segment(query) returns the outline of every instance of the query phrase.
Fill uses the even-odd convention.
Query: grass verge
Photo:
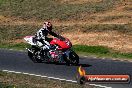
[[[94,46],[80,45],[74,45],[73,48],[75,51],[82,55],[93,55],[99,57],[104,57],[117,58],[132,59],[132,53],[121,53],[117,51],[113,50],[103,46]]]
[[[4,44],[0,44],[0,48],[10,49],[19,50],[23,50],[30,46],[29,44],[24,43],[12,44],[8,44],[2,43]]]
[[[36,0],[18,0],[0,0],[0,12],[2,12],[1,14],[5,16],[13,16],[25,19],[29,19],[34,18],[41,20],[46,20],[55,19],[64,20],[77,19],[83,16],[80,15],[83,13],[87,13],[87,14],[99,12],[105,11],[110,9],[114,7],[114,5],[122,2],[119,0],[103,0],[100,2],[89,3],[89,2],[81,4],[75,4],[61,3],[57,0]],[[83,18],[81,19],[86,19],[84,18]]]
[[[91,25],[80,25],[64,26],[62,25],[58,26],[54,26],[54,30],[52,31],[56,31],[55,32],[60,34],[61,33],[74,32],[78,30],[79,28],[79,31],[84,33],[93,32],[98,32],[117,31],[124,34],[129,35],[131,35],[132,33],[132,24],[122,24],[124,25],[120,24],[95,24]],[[5,25],[7,26],[3,25],[0,25],[0,43],[3,42],[10,40],[21,39],[25,36],[30,35],[34,35],[38,30],[40,27],[41,26],[29,25]]]
[[[111,49],[103,46],[94,46],[80,45],[73,45],[73,50],[79,54],[82,55],[89,55],[87,56],[91,55],[89,56],[103,57],[116,58],[131,59],[132,59],[132,53],[122,53]],[[0,48],[12,49],[19,50],[25,50],[26,47],[29,47],[29,45],[24,43],[20,43],[16,44],[0,44]]]
[[[56,80],[44,78],[32,76],[22,74],[10,73],[0,71],[0,82],[1,80],[0,84],[0,88],[96,88],[87,84],[85,85],[81,85],[74,83],[67,82],[63,81]]]

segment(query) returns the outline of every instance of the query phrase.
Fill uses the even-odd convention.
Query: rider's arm
[[[49,34],[55,37],[59,36],[57,35],[59,34],[54,33],[56,32],[50,31]]]

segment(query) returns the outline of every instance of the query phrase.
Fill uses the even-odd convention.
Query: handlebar
[[[56,37],[62,41],[65,41],[65,38],[60,35],[59,35]]]

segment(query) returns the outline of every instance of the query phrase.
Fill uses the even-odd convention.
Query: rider
[[[40,30],[39,28],[39,32],[38,30],[37,33],[35,35],[37,41],[37,45],[41,47],[41,46],[45,46],[42,48],[47,49],[49,49],[50,45],[49,43],[52,39],[47,37],[48,33],[49,34],[55,37],[56,37],[59,35],[55,33],[52,31],[52,26],[51,22],[44,22],[43,26]]]

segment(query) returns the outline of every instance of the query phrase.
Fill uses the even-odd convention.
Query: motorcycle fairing
[[[55,38],[50,42],[51,45],[55,45],[55,44],[59,45],[62,49],[67,49],[71,47],[71,44],[69,40],[67,39],[64,41],[59,40],[61,39]]]

